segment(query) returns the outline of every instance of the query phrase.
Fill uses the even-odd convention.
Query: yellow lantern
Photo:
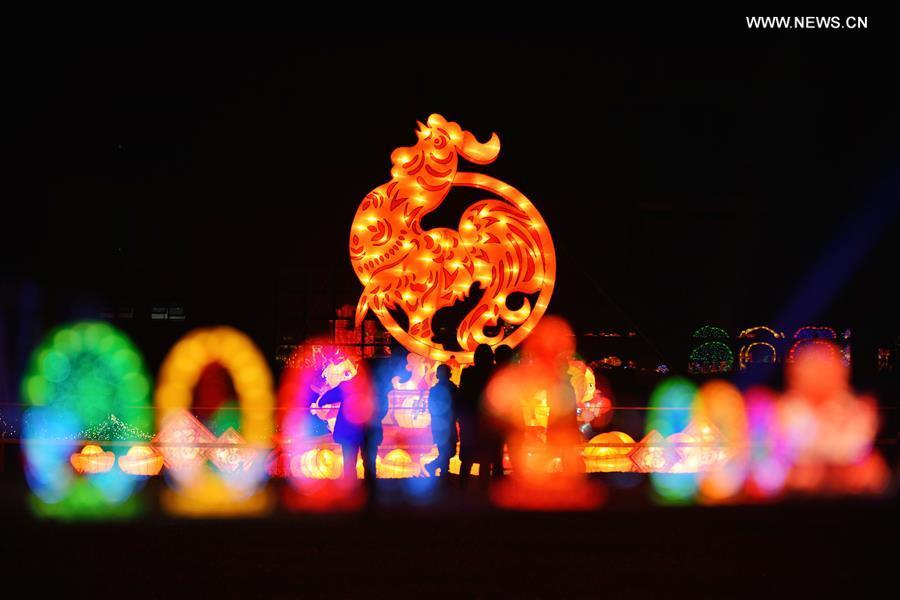
[[[298,456],[293,457],[291,461],[291,472],[296,477],[304,477],[310,479],[337,479],[341,476],[343,468],[343,461],[341,456],[329,448],[313,448]]]
[[[590,440],[589,444],[583,450],[583,455],[587,472],[628,472],[633,470],[633,464],[629,456],[634,449],[635,442],[629,435],[622,432],[614,431],[599,434]]]
[[[164,461],[163,457],[148,446],[144,445],[130,447],[126,455],[118,458],[119,469],[128,474],[140,476],[155,476],[160,472]]]
[[[393,407],[393,413],[395,421],[399,427],[412,429],[422,429],[430,427],[431,423],[431,415],[427,407],[427,396],[425,392],[416,390],[412,391],[394,390],[392,396],[394,400]]]
[[[113,452],[104,452],[100,446],[92,444],[88,444],[78,453],[72,454],[70,458],[70,462],[77,472],[91,474],[108,472],[112,468],[115,463],[115,456]]]
[[[408,478],[417,476],[420,471],[420,466],[414,462],[407,451],[399,448],[389,451],[378,466],[378,476],[382,478]]]

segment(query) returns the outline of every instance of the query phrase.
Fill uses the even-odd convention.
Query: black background
[[[896,29],[883,18],[870,17],[868,31],[748,31],[742,16],[699,18],[569,20],[545,29],[478,28],[426,26],[404,30],[415,37],[401,40],[380,27],[351,31],[189,28],[167,31],[116,25],[89,33],[81,28],[39,29],[11,41],[6,72],[12,180],[19,183],[3,204],[4,281],[39,287],[46,324],[88,315],[100,304],[121,301],[147,309],[153,301],[184,301],[192,325],[228,323],[247,331],[267,351],[275,346],[275,308],[283,272],[326,265],[341,288],[357,289],[345,250],[351,219],[364,194],[388,179],[390,150],[413,143],[415,122],[437,111],[485,140],[495,130],[503,143],[498,161],[481,169],[514,185],[536,203],[550,227],[561,259],[552,307],[582,331],[635,329],[669,361],[681,364],[691,330],[706,322],[734,329],[766,322],[787,328],[819,322],[872,337],[897,335],[896,298],[890,291],[897,254],[896,186],[885,192],[880,183],[898,173],[898,96],[896,90]],[[822,307],[802,302],[800,314],[789,310],[792,300],[810,289]],[[853,220],[875,213],[874,222],[852,233]],[[852,256],[848,270],[828,267],[842,256]]]

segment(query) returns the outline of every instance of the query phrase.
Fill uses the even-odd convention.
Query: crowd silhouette
[[[510,465],[522,460],[521,448],[526,444],[521,412],[511,411],[512,419],[500,419],[484,406],[488,385],[497,373],[514,364],[516,356],[510,346],[502,345],[494,351],[488,344],[481,344],[474,350],[474,363],[462,369],[459,386],[452,381],[453,372],[449,364],[437,365],[435,382],[428,392],[428,410],[430,414],[432,435],[438,454],[436,458],[423,466],[430,476],[447,479],[452,458],[458,453],[460,487],[466,488],[474,465],[479,464],[479,478],[482,483],[504,477],[504,447],[508,444]],[[326,392],[319,401],[319,405],[340,404],[332,438],[342,447],[344,479],[357,479],[356,460],[361,454],[365,485],[374,490],[377,451],[383,440],[382,422],[389,409],[388,397],[394,381],[407,379],[406,354],[402,349],[393,349],[390,359],[365,359],[360,363],[357,375]],[[571,468],[575,452],[572,433],[577,431],[575,417],[576,402],[574,392],[565,374],[565,364],[553,364],[560,374],[553,389],[548,390],[552,406],[547,435],[548,441],[571,448],[573,456],[563,455],[563,468]]]

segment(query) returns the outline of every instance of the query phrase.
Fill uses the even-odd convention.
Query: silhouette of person
[[[497,469],[497,477],[503,474],[502,456],[504,440],[509,447],[509,455],[512,468],[516,467],[514,461],[524,442],[524,421],[521,410],[513,412],[510,416],[516,420],[512,422],[504,422],[499,419],[493,419],[489,422],[495,431],[494,447],[492,451],[495,459],[498,454],[500,462]],[[504,368],[513,364],[515,356],[513,349],[504,343],[495,349],[495,372],[499,373]],[[492,474],[494,469],[492,465]]]
[[[319,405],[340,404],[335,423],[333,438],[335,442],[341,445],[344,465],[343,476],[347,479],[356,479],[357,458],[361,452],[365,481],[368,487],[373,488],[376,476],[376,464],[377,450],[383,439],[383,431],[381,422],[388,410],[388,399],[384,381],[387,379],[387,388],[390,389],[390,374],[386,368],[370,358],[360,362],[356,376],[349,380],[344,381],[324,394],[319,401]]]
[[[460,400],[460,392],[458,386],[451,381],[452,370],[447,364],[437,366],[436,373],[437,381],[429,393],[429,410],[431,414],[431,425],[434,442],[437,446],[439,454],[435,460],[427,464],[424,468],[433,476],[440,467],[442,476],[446,476],[448,472],[450,459],[455,454],[458,437],[456,425],[456,414]]]
[[[482,463],[481,474],[484,478],[487,474],[482,455],[483,440],[480,430],[482,397],[493,372],[493,351],[488,344],[479,344],[474,353],[474,364],[462,370],[460,385],[460,401],[458,414],[460,445],[460,483],[466,486],[472,465],[476,462]]]

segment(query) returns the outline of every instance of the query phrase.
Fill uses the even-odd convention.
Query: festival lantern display
[[[109,472],[115,463],[115,456],[113,452],[104,452],[100,446],[92,444],[88,444],[82,448],[81,452],[74,454],[70,457],[70,461],[75,470],[79,473],[93,474]]]
[[[544,220],[531,202],[514,187],[486,175],[458,171],[459,157],[480,166],[493,162],[500,152],[500,142],[495,133],[487,143],[479,143],[472,134],[435,113],[419,128],[416,146],[396,149],[391,155],[391,180],[370,192],[360,204],[352,224],[349,246],[352,267],[364,288],[356,309],[357,325],[371,309],[392,336],[413,353],[442,362],[453,356],[461,364],[471,364],[475,347],[480,344],[517,346],[530,332],[545,312],[553,289],[556,265],[553,243]],[[439,207],[454,187],[468,187],[490,192],[498,198],[478,201],[464,212],[457,230],[446,228],[422,229],[422,218]],[[467,298],[476,282],[484,292],[478,303],[458,324],[457,339],[463,352],[449,352],[433,340],[432,320],[437,312]],[[392,309],[404,312],[410,326],[404,330],[391,313]]]
[[[112,515],[133,515],[139,506],[132,496],[137,481],[112,468],[115,463],[113,452],[105,452],[95,443],[76,452],[78,440],[141,441],[152,428],[153,412],[147,408],[151,384],[141,354],[126,335],[107,323],[86,321],[60,327],[50,332],[32,354],[22,382],[22,396],[28,406],[22,416],[22,443],[26,479],[33,494],[32,509],[39,514],[64,519],[93,518]],[[79,474],[101,476],[82,479]]]
[[[410,429],[422,429],[429,428],[431,424],[431,415],[427,406],[427,391],[409,390],[394,390],[389,395],[394,420],[399,427]]]
[[[437,446],[433,445],[427,453],[421,454],[419,461],[421,468],[422,466],[421,473],[427,477],[430,476],[428,469],[423,468],[438,458],[439,452]],[[443,473],[440,475],[444,475]]]
[[[635,470],[641,472],[668,472],[671,466],[677,463],[679,459],[676,451],[668,444],[663,436],[658,431],[653,430],[644,437],[632,450],[630,457],[635,466]]]
[[[150,446],[144,445],[137,445],[129,448],[127,455],[118,457],[118,463],[120,470],[130,475],[143,476],[153,476],[158,475],[162,468],[164,463],[164,459],[162,455],[153,450]]]
[[[681,453],[690,456],[689,462],[697,464],[699,470],[708,470],[728,459],[728,450],[725,444],[725,438],[719,429],[706,417],[699,415],[694,417],[681,433],[687,438],[700,445],[695,449],[690,447]]]
[[[409,453],[405,449],[398,448],[390,451],[377,463],[377,477],[391,479],[417,477],[420,473],[420,465],[413,461]]]
[[[622,432],[614,431],[599,434],[593,437],[585,447],[582,454],[584,458],[587,472],[627,472],[633,470],[634,464],[629,456],[637,445],[631,436]]]
[[[207,364],[218,363],[229,372],[240,404],[240,443],[233,434],[228,435],[229,444],[245,443],[257,452],[265,452],[271,446],[274,427],[273,413],[274,395],[272,378],[264,357],[248,337],[229,326],[196,330],[186,335],[173,346],[160,369],[159,383],[155,395],[161,434],[171,427],[170,418],[184,426],[171,429],[171,434],[178,433],[195,440],[200,438],[212,444],[216,437],[187,412],[192,402],[192,392]],[[163,496],[163,504],[170,512],[195,516],[213,515],[258,514],[271,508],[272,499],[268,491],[261,486],[267,474],[263,460],[250,460],[246,452],[235,452],[219,460],[226,470],[218,474],[208,469],[190,468],[175,477],[173,489]],[[195,467],[203,449],[187,447],[197,450],[191,465]],[[172,452],[166,458],[169,465]],[[238,450],[238,445],[228,448]]]
[[[246,447],[246,442],[234,428],[230,427],[215,440],[219,444],[228,444],[226,446],[211,448],[208,454],[209,458],[221,472],[232,473],[239,471],[247,471],[252,465],[255,455],[252,449]]]
[[[163,422],[159,432],[153,440],[153,446],[163,457],[166,467],[177,472],[189,471],[199,468],[207,459],[208,449],[206,445],[214,443],[216,439],[215,435],[207,429],[205,425],[185,409],[172,414]]]
[[[301,454],[294,456],[291,461],[291,471],[293,476],[311,479],[337,479],[342,476],[343,462],[341,454],[329,448],[322,447],[311,449]]]
[[[739,368],[744,371],[750,364],[757,363],[762,363],[773,364],[777,362],[777,350],[770,342],[753,342],[742,347],[739,353]]]

